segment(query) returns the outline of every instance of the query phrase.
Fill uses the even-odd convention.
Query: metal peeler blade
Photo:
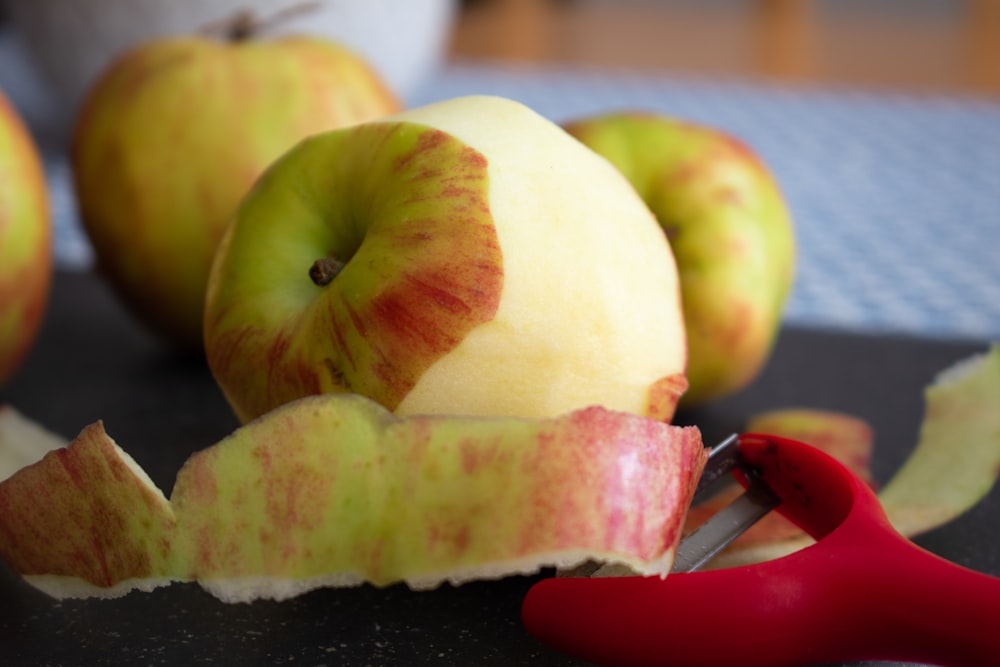
[[[780,504],[780,499],[767,485],[752,467],[744,461],[740,453],[738,434],[732,434],[710,449],[707,461],[693,495],[693,504],[703,501],[715,493],[723,483],[732,481],[731,474],[739,469],[747,482],[746,491],[679,542],[671,572],[691,572],[700,568],[757,522]],[[589,562],[559,573],[560,577],[583,577],[598,578],[624,576],[632,573],[627,567],[612,563]]]
[[[720,481],[726,478],[735,470],[739,469],[746,478],[747,486],[745,492],[680,541],[671,572],[689,572],[697,570],[748,529],[780,504],[780,499],[759,476],[752,467],[745,463],[740,455],[738,434],[733,434],[711,449],[706,465],[694,494],[694,503],[699,502],[714,492]]]

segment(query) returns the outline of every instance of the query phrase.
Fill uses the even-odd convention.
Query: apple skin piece
[[[777,183],[761,159],[747,145],[722,130],[652,113],[622,112],[584,118],[563,125],[574,136],[613,163],[626,176],[659,220],[670,242],[679,269],[688,345],[688,390],[681,399],[684,406],[703,404],[741,390],[756,378],[771,354],[794,277],[795,246],[791,218]]]
[[[190,36],[172,36],[141,43],[117,58],[89,91],[75,123],[72,152],[76,192],[83,226],[94,249],[98,267],[131,312],[169,343],[201,353],[205,285],[215,249],[240,200],[268,165],[297,141],[311,134],[399,112],[401,104],[368,64],[352,52],[319,38],[242,39],[229,41]]]
[[[677,272],[668,243],[649,210],[615,167],[532,110],[505,98],[475,96],[444,101],[374,122],[308,138],[275,162],[243,201],[214,261],[206,300],[205,345],[209,367],[238,417],[245,422],[297,397],[326,392],[353,392],[368,396],[398,414],[553,416],[595,404],[670,421],[685,386],[686,349]],[[326,266],[322,280],[309,270]]]
[[[895,528],[906,535],[917,535],[944,524],[968,510],[991,491],[1000,472],[1000,342],[994,342],[987,351],[959,362],[940,373],[924,392],[926,417],[921,426],[917,447],[899,470],[880,491],[879,498]]]
[[[870,469],[871,455],[874,443],[874,430],[868,422],[856,416],[835,410],[801,407],[769,410],[752,416],[745,427],[746,432],[771,434],[804,442],[820,449],[845,465],[872,488],[877,486]]]
[[[669,426],[659,421],[594,407],[546,420],[435,416],[396,417],[375,402],[351,393],[303,398],[247,425],[216,446],[193,456],[180,471],[172,496],[180,534],[192,541],[193,570],[200,584],[227,601],[288,597],[319,586],[369,582],[382,586],[404,581],[418,589],[482,578],[493,578],[591,559],[625,563],[645,574],[666,574],[671,566],[684,517],[706,457],[698,429]]]
[[[85,428],[67,447],[51,451],[37,463],[24,468],[0,484],[0,557],[29,583],[55,597],[116,597],[136,588],[148,590],[167,583],[183,572],[174,559],[175,522],[171,505],[137,464],[109,438],[99,421]]]
[[[0,91],[0,387],[16,372],[28,354],[36,338],[48,304],[52,273],[51,218],[45,174],[37,147],[23,121],[4,95]]]
[[[192,456],[180,470],[169,503],[98,422],[85,429],[67,448],[56,450],[0,484],[0,556],[30,583],[56,597],[115,596],[136,588],[147,590],[171,581],[195,581],[226,602],[287,598],[317,587],[406,582],[414,588],[536,571],[539,567],[598,560],[624,564],[641,573],[663,575],[669,571],[689,503],[707,456],[698,430],[594,406],[551,419],[427,416],[397,417],[373,401],[355,394],[329,394],[296,400],[240,428],[221,442]]]

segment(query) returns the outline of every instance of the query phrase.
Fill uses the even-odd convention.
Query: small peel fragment
[[[874,439],[872,427],[862,419],[839,411],[800,407],[770,410],[753,416],[746,425],[745,432],[769,434],[788,438],[809,444],[823,451],[845,465],[874,489],[875,482],[870,469],[870,462]],[[801,529],[777,512],[770,512],[735,540],[718,562],[724,562],[729,553],[750,553],[759,548],[767,549],[776,544],[810,542]],[[743,489],[734,483],[689,511],[685,532],[691,532],[743,493]]]
[[[106,433],[100,421],[85,428],[67,447],[50,451],[40,461],[20,470],[0,485],[0,555],[13,570],[47,593],[66,591],[58,597],[86,595],[91,587],[106,595],[121,594],[128,590],[124,582],[170,579],[178,573],[173,560],[174,516],[169,502],[133,460]]]
[[[175,581],[195,581],[225,602],[288,598],[318,587],[405,582],[416,590],[481,578],[494,578],[592,559],[619,562],[646,574],[669,573],[691,495],[706,460],[699,430],[596,407],[549,419],[395,416],[368,399],[344,394],[308,397],[280,408],[240,428],[219,443],[192,456],[180,470],[169,502],[133,460],[107,436],[100,421],[86,428],[78,438],[0,484],[0,556],[27,581],[55,597],[114,596]]]
[[[38,461],[48,452],[66,446],[68,440],[46,429],[38,423],[22,414],[10,404],[0,404],[0,481],[7,479],[19,470]]]
[[[945,524],[969,510],[991,491],[1000,472],[1000,343],[992,343],[988,351],[960,361],[940,373],[924,390],[925,412],[916,446],[905,462],[878,495],[886,514],[896,529],[905,536],[913,537]],[[731,546],[709,564],[710,568],[734,567],[770,560],[795,552],[815,542],[799,530],[797,535],[773,541]],[[796,437],[794,433],[761,432]]]
[[[773,410],[755,415],[746,425],[746,432],[771,434],[792,439],[809,444],[823,451],[845,465],[869,486],[874,488],[876,484],[870,468],[871,456],[874,443],[874,434],[872,426],[862,419],[840,411],[801,407]]]

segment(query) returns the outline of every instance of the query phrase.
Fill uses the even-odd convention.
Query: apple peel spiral
[[[53,451],[0,484],[0,556],[29,583],[55,597],[111,597],[181,581],[195,581],[221,600],[285,599],[319,587],[405,582],[414,589],[536,571],[544,566],[570,566],[587,560],[620,563],[647,575],[665,575],[671,566],[693,490],[707,457],[698,430],[595,406],[547,419],[428,416],[397,417],[370,399],[342,394],[301,398],[246,424],[215,445],[192,455],[180,470],[169,500],[98,422],[86,427],[68,446]]]

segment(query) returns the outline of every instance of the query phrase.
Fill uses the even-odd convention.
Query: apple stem
[[[327,257],[316,260],[309,269],[309,275],[314,284],[318,286],[323,287],[331,283],[343,269],[346,264],[335,257]]]
[[[240,10],[233,18],[226,31],[226,40],[235,42],[244,41],[251,38],[257,31],[259,23],[253,11],[249,10]]]
[[[258,17],[252,10],[244,9],[237,12],[232,17],[203,26],[201,32],[233,42],[239,42],[254,38],[269,29],[298,16],[314,12],[322,7],[319,1],[303,2],[281,9],[262,19]]]

